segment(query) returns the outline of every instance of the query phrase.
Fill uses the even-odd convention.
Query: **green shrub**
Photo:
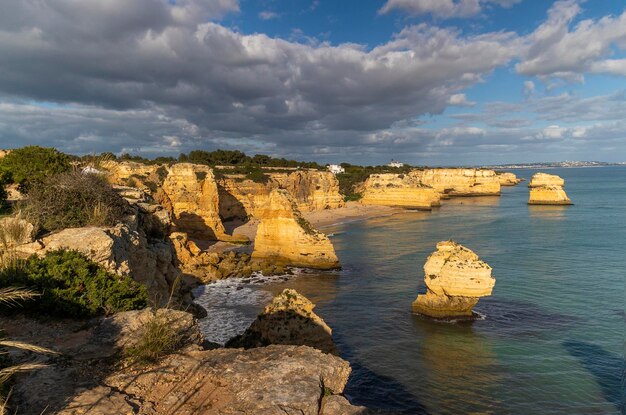
[[[65,172],[71,170],[70,160],[69,156],[60,152],[55,149],[36,146],[29,146],[13,150],[0,160],[0,169],[10,174],[11,182],[19,184],[21,191],[28,192],[35,184],[43,181],[48,177],[55,174]]]
[[[75,251],[58,250],[49,253],[43,258],[33,256],[24,261],[20,266],[12,266],[0,270],[0,287],[26,287],[42,294],[34,301],[26,305],[27,308],[42,314],[66,317],[86,317],[144,308],[147,304],[147,295],[145,287],[132,280],[129,276],[120,276],[108,272],[103,268],[80,253]]]
[[[0,168],[0,213],[4,211],[8,207],[7,200],[8,194],[4,187],[11,182],[11,176],[9,172]]]
[[[25,202],[24,211],[28,219],[38,227],[40,231],[51,231],[73,227],[94,226],[112,226],[124,218],[129,212],[128,203],[99,175],[70,172],[53,176],[41,183],[34,186]]]
[[[264,173],[261,169],[257,168],[249,168],[246,174],[246,177],[254,182],[259,183],[267,183],[270,179],[270,177]]]

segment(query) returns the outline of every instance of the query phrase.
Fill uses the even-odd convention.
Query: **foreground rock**
[[[248,329],[241,335],[228,342],[227,347],[239,347],[250,348],[266,346],[272,344],[295,345],[305,345],[313,347],[326,353],[338,354],[336,347],[332,339],[332,330],[320,317],[313,312],[315,305],[306,298],[294,290],[286,289],[278,295],[264,309]]]
[[[440,206],[440,193],[431,187],[425,185],[419,180],[413,176],[402,174],[388,174],[373,174],[360,186],[358,190],[362,195],[361,203],[365,205],[373,205],[396,206],[400,207],[424,210],[431,210],[433,206]]]
[[[169,356],[157,365],[134,370],[130,369],[107,377],[100,386],[85,391],[76,396],[59,414],[67,415],[92,414],[128,414],[155,415],[188,414],[238,414],[261,415],[296,414],[319,415],[321,407],[321,397],[325,394],[337,394],[342,392],[350,374],[350,367],[346,361],[305,346],[271,346],[245,351],[234,349],[224,349],[208,351],[195,351]],[[337,412],[323,412],[329,414]]]
[[[497,176],[500,182],[501,187],[502,186],[514,186],[525,180],[522,178],[517,178],[517,177],[514,173],[508,172],[497,172]]]
[[[560,176],[543,173],[536,173],[532,178],[529,184],[530,194],[528,204],[533,205],[571,205],[572,203],[563,189],[565,182]]]
[[[436,168],[434,169],[417,169],[410,172],[409,175],[424,184],[433,188],[441,194],[451,196],[495,196],[500,195],[501,188],[499,179],[494,170],[480,169],[456,168]]]
[[[452,241],[445,241],[437,243],[437,251],[430,255],[424,266],[424,279],[427,289],[426,294],[419,294],[413,304],[413,311],[434,318],[446,318],[473,317],[472,309],[477,303],[480,297],[491,295],[496,280],[491,277],[492,268],[478,257],[474,252],[463,246]]]
[[[263,217],[258,227],[252,255],[252,259],[273,262],[278,264],[323,269],[339,268],[339,262],[332,244],[326,235],[316,230],[302,217],[289,193],[282,189],[274,189],[271,193],[267,204],[264,208]]]
[[[141,340],[145,331],[147,322],[154,318],[155,312],[150,309],[118,313],[110,317],[95,319],[88,322],[71,320],[34,320],[21,317],[0,317],[1,326],[12,339],[46,347],[59,352],[60,356],[33,355],[41,363],[48,364],[46,368],[29,372],[17,377],[13,390],[11,404],[19,409],[17,413],[26,415],[51,414],[58,413],[78,394],[86,390],[111,390],[101,382],[121,366],[116,363],[125,350],[138,344]],[[156,316],[166,322],[172,333],[179,340],[178,345],[184,351],[200,350],[203,339],[196,321],[190,313],[167,309],[158,309]],[[129,412],[117,412],[115,407],[104,406],[99,408],[84,408],[82,413],[95,414],[116,414]],[[16,361],[32,361],[33,356],[24,356],[25,352],[12,350]]]

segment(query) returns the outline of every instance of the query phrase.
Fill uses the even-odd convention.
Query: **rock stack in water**
[[[491,295],[496,280],[491,276],[492,268],[469,249],[452,241],[445,241],[437,243],[437,251],[430,255],[424,266],[425,282],[427,289],[426,294],[419,294],[413,304],[413,311],[434,318],[449,318],[470,317],[474,316],[472,309],[477,303],[480,297]]]
[[[535,173],[529,183],[530,193],[528,204],[533,205],[571,205],[572,203],[563,189],[564,181],[560,176],[543,173]]]
[[[525,180],[525,179],[521,178],[517,178],[517,177],[514,173],[508,172],[497,172],[497,178],[499,179],[501,187],[502,186],[514,186]]]
[[[228,342],[227,347],[239,347],[250,348],[267,346],[272,344],[293,345],[304,345],[313,347],[326,353],[337,354],[337,350],[332,338],[332,330],[313,310],[316,305],[293,289],[286,289],[278,295],[264,309],[248,329],[241,335],[234,338]]]

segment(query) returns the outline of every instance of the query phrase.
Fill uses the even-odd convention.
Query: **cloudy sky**
[[[0,149],[33,144],[53,146],[70,153],[128,152],[145,155],[174,155],[194,149],[230,149],[325,162],[385,163],[392,158],[416,164],[467,165],[533,161],[580,160],[626,161],[626,6],[623,0],[282,0],[0,0]]]

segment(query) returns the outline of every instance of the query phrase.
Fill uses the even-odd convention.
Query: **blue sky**
[[[98,0],[24,0],[16,5],[0,4],[0,147],[12,148],[28,144],[50,145],[72,153],[129,152],[151,156],[174,155],[194,149],[226,148],[324,162],[384,163],[393,158],[416,164],[469,165],[562,160],[626,161],[626,6],[623,1],[454,0]]]

